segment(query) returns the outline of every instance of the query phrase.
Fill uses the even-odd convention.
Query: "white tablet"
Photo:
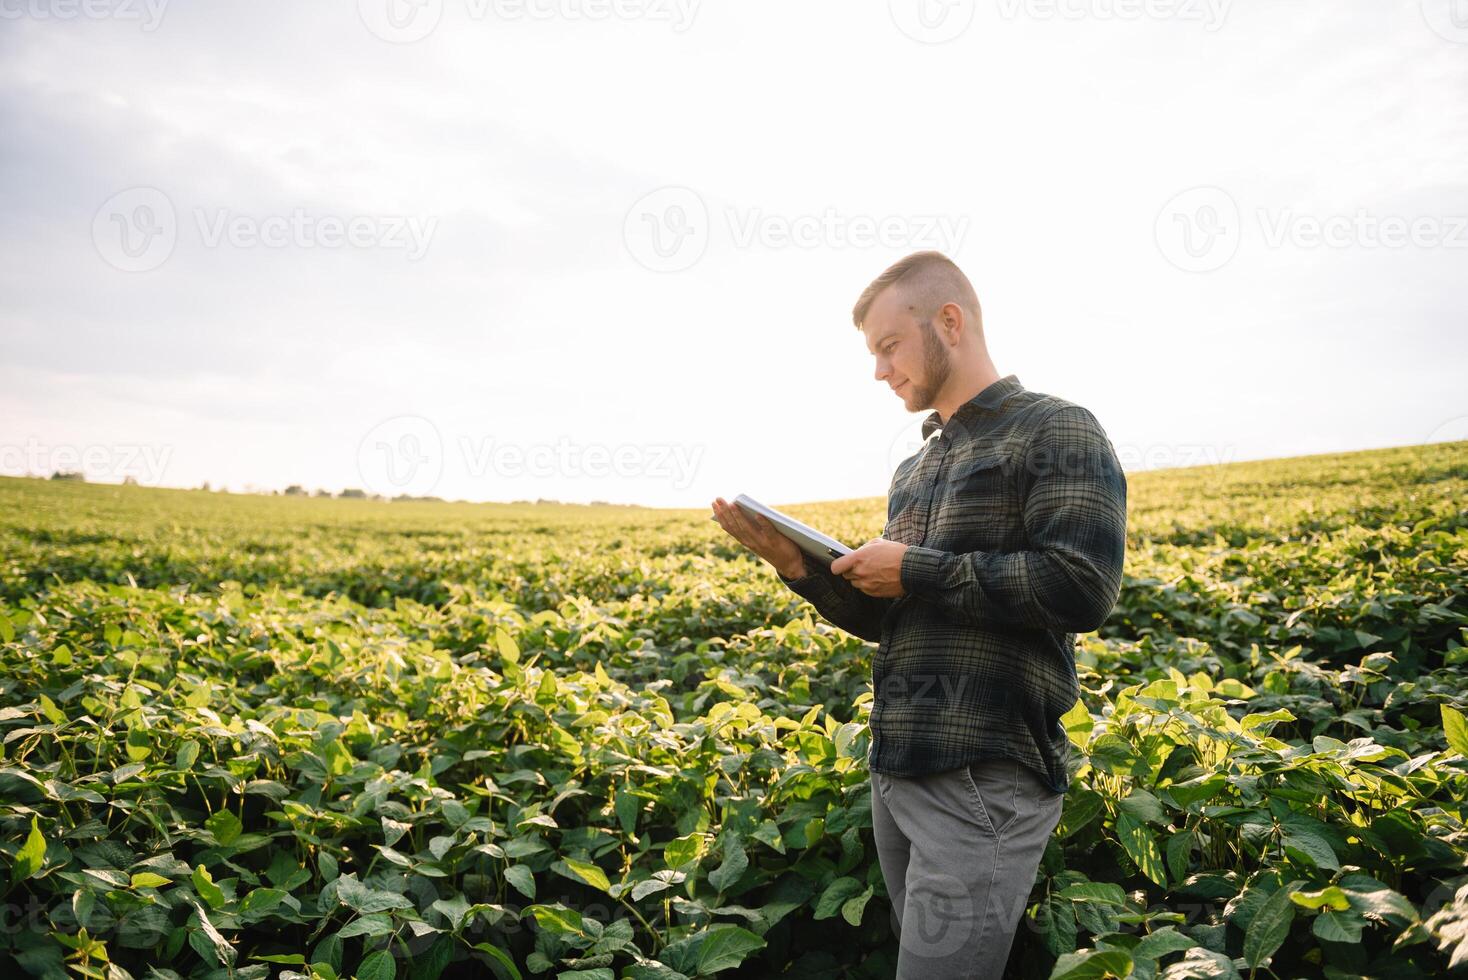
[[[747,512],[759,514],[769,520],[786,537],[793,541],[805,553],[827,566],[836,558],[849,553],[853,550],[840,542],[789,516],[760,503],[741,493],[733,502]]]

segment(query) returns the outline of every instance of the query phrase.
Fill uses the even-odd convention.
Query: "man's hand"
[[[773,566],[780,574],[789,579],[801,578],[806,574],[803,555],[798,546],[779,532],[774,525],[761,515],[746,513],[741,507],[728,503],[722,498],[716,498],[713,504],[715,518],[724,530]]]
[[[841,575],[862,592],[875,597],[884,598],[898,597],[905,594],[900,575],[902,558],[909,545],[877,537],[850,553],[832,561],[831,572]]]

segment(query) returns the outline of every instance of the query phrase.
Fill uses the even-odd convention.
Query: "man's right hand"
[[[779,533],[773,524],[761,515],[747,513],[741,507],[729,503],[722,498],[716,498],[713,504],[714,516],[723,529],[756,554],[768,562],[783,576],[789,579],[800,578],[806,575],[803,553],[790,539]]]

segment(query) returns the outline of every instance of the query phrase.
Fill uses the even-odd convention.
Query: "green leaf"
[[[1360,941],[1366,919],[1354,912],[1340,912],[1327,909],[1315,918],[1311,931],[1319,938],[1324,940],[1347,943],[1356,943]]]
[[[1331,870],[1340,870],[1339,861],[1330,843],[1323,837],[1311,831],[1298,827],[1287,830],[1283,837],[1283,843],[1287,853],[1294,852],[1316,866]]]
[[[731,834],[726,836],[723,851],[723,861],[717,869],[709,873],[708,878],[711,885],[721,893],[738,881],[748,866],[748,860],[741,839]]]
[[[344,944],[341,938],[335,933],[322,939],[311,952],[311,964],[326,963],[334,972],[340,970],[342,965]]]
[[[507,882],[528,899],[533,901],[536,896],[536,886],[533,873],[526,865],[515,865],[505,868],[504,875]]]
[[[678,869],[697,859],[703,854],[706,841],[705,835],[698,833],[692,833],[667,842],[664,848],[664,861],[670,869]]]
[[[1290,894],[1291,900],[1302,907],[1312,909],[1318,909],[1325,906],[1338,911],[1344,911],[1350,907],[1349,901],[1343,890],[1334,885],[1313,891],[1295,891]]]
[[[25,842],[17,852],[11,870],[11,880],[12,886],[33,876],[44,864],[46,845],[45,839],[39,829],[37,816],[32,816],[30,831]]]
[[[280,889],[263,887],[254,889],[247,894],[240,904],[238,913],[242,918],[251,916],[260,917],[271,911],[285,899],[288,893]]]
[[[212,908],[218,908],[225,904],[226,899],[221,889],[216,885],[207,869],[201,863],[195,869],[191,877],[196,893]]]
[[[38,700],[42,713],[49,722],[55,725],[66,725],[68,720],[65,712],[60,709],[49,696],[41,693]]]
[[[379,912],[362,915],[347,924],[335,934],[341,940],[362,936],[374,938],[390,934],[394,929],[391,917],[386,913]]]
[[[605,873],[597,865],[568,858],[564,858],[555,865],[556,869],[566,876],[584,882],[601,891],[606,892],[610,887],[610,883]]]
[[[855,878],[847,876],[835,879],[826,888],[817,902],[813,917],[816,921],[837,916],[846,901],[860,893],[863,887],[862,882]]]
[[[1468,757],[1468,720],[1462,712],[1444,702],[1440,707],[1440,711],[1443,728],[1449,748],[1463,756]]]
[[[204,821],[206,827],[220,845],[227,847],[239,838],[243,830],[240,820],[234,813],[226,809],[222,809],[212,815]]]
[[[373,888],[364,884],[352,874],[338,877],[338,898],[341,903],[363,914],[387,911],[391,909],[410,909],[414,907],[412,901],[405,896],[397,893]]]
[[[355,973],[356,980],[394,980],[396,973],[396,963],[390,951],[382,950],[370,954],[361,962]]]
[[[194,909],[199,921],[199,928],[189,931],[189,944],[205,959],[211,954],[219,960],[220,964],[227,967],[235,961],[236,950],[217,930],[209,918],[204,908],[190,898],[189,903]],[[198,870],[203,870],[201,865]]]
[[[503,628],[496,628],[496,643],[498,651],[503,661],[510,664],[517,664],[520,659],[520,650],[514,638]]]
[[[1075,901],[1099,902],[1121,907],[1126,905],[1125,893],[1119,884],[1085,881],[1066,886],[1059,893],[1062,897]]]
[[[132,762],[145,762],[150,758],[152,750],[151,742],[145,730],[135,728],[129,731],[126,738],[125,748],[126,754]]]
[[[644,801],[631,793],[619,789],[615,795],[615,810],[620,828],[626,834],[634,834],[637,819]]]
[[[874,893],[874,886],[869,885],[864,891],[843,903],[841,907],[842,917],[853,926],[860,927],[864,908]]]
[[[176,770],[185,771],[191,769],[200,752],[200,746],[198,742],[191,740],[186,740],[180,744],[176,754],[175,765]]]
[[[650,879],[638,882],[632,887],[632,897],[634,901],[639,901],[651,894],[660,892],[684,881],[686,877],[683,873],[667,869],[661,869],[654,873]]]
[[[746,929],[729,925],[719,925],[674,942],[666,947],[659,956],[660,960],[674,969],[691,977],[738,967],[749,954],[765,946],[765,940]]]
[[[1144,790],[1134,789],[1128,796],[1118,802],[1119,810],[1140,822],[1163,824],[1167,822],[1166,815],[1158,798]]]
[[[502,966],[513,980],[524,980],[514,961],[507,953],[488,943],[480,943],[473,946],[472,948],[486,954]]]
[[[585,935],[581,913],[558,903],[553,905],[536,904],[525,907],[521,912],[531,914],[540,928],[562,935]]]
[[[1162,858],[1152,831],[1128,813],[1120,812],[1116,820],[1116,830],[1125,851],[1143,873],[1154,882],[1163,887],[1167,887],[1167,880]]]
[[[1133,960],[1129,953],[1122,950],[1086,950],[1064,954],[1059,957],[1050,975],[1050,980],[1098,980],[1102,978],[1127,977],[1132,973]]]
[[[1278,950],[1286,937],[1295,914],[1295,904],[1290,896],[1299,882],[1293,881],[1274,892],[1256,912],[1245,935],[1243,946],[1243,956],[1250,969],[1256,969]]]
[[[1082,701],[1078,699],[1074,705],[1059,718],[1071,742],[1079,748],[1084,748],[1089,735],[1093,729],[1094,722],[1089,712]]]
[[[1170,953],[1190,949],[1196,945],[1196,940],[1180,933],[1172,926],[1166,926],[1143,937],[1132,950],[1133,960],[1158,959]]]
[[[130,886],[135,889],[140,888],[156,888],[171,884],[171,879],[152,872],[139,872],[131,875]]]

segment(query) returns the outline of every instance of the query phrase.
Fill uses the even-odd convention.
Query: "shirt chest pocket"
[[[975,545],[993,544],[1010,534],[1021,531],[1018,494],[1009,457],[999,454],[983,454],[955,463],[943,480],[941,511],[937,518],[943,533],[967,541],[977,538]]]

